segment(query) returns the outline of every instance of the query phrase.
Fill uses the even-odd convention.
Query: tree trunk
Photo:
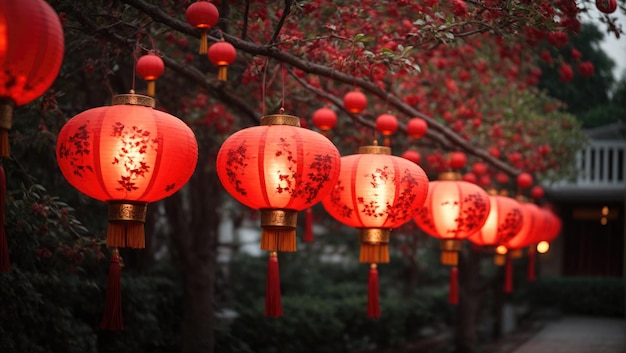
[[[216,198],[219,194],[218,178],[213,170],[207,171],[201,162],[198,167],[188,186],[189,190],[185,201],[181,192],[165,200],[168,218],[174,232],[172,239],[177,249],[180,260],[181,272],[185,280],[184,303],[184,314],[182,326],[182,353],[214,353],[214,292],[216,276],[217,229],[219,222]],[[184,202],[189,201],[186,208]]]
[[[477,351],[477,320],[480,308],[480,299],[481,291],[479,290],[480,284],[480,263],[481,257],[480,253],[471,250],[468,246],[464,246],[462,250],[459,254],[459,264],[458,269],[459,277],[459,304],[457,308],[457,312],[455,346],[455,353],[473,353]]]

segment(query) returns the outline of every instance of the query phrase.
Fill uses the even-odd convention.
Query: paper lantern
[[[313,124],[325,134],[335,126],[337,121],[337,115],[332,109],[328,108],[320,108],[313,113],[312,118]]]
[[[78,190],[91,197],[108,203],[109,223],[107,234],[107,247],[141,248],[145,246],[143,227],[147,204],[170,196],[184,186],[194,172],[198,153],[197,142],[191,129],[179,119],[167,113],[154,109],[155,103],[153,98],[135,94],[115,95],[110,106],[93,108],[76,115],[65,124],[58,135],[56,153],[58,165],[67,181]]]
[[[235,61],[236,57],[236,51],[233,45],[227,42],[222,40],[211,45],[208,51],[208,57],[210,61],[218,67],[218,81],[227,81],[227,67]]]
[[[426,133],[428,129],[428,125],[427,125],[426,121],[420,118],[413,118],[408,121],[407,126],[407,134],[411,137],[415,138],[419,138],[423,137]]]
[[[375,123],[376,130],[382,134],[384,138],[384,145],[388,147],[390,146],[390,136],[397,130],[398,126],[398,122],[397,118],[393,115],[389,114],[381,114],[376,118]]]
[[[412,150],[406,150],[401,156],[401,157],[413,162],[417,164],[420,164],[421,162],[421,155],[419,152]]]
[[[355,114],[359,114],[364,110],[367,105],[367,98],[362,92],[358,91],[352,91],[345,94],[343,98],[343,103],[345,108],[350,112]]]
[[[476,175],[482,175],[486,173],[487,171],[487,166],[485,163],[481,162],[477,162],[472,165],[472,172]]]
[[[465,167],[467,163],[467,159],[466,155],[462,152],[455,151],[457,152],[451,152],[449,159],[449,166],[454,169],[461,169]]]
[[[516,182],[519,187],[519,188],[524,189],[528,188],[533,183],[533,179],[531,175],[527,173],[522,173],[517,176]]]
[[[237,200],[247,206],[261,211],[261,249],[270,251],[270,259],[268,265],[268,280],[266,288],[266,316],[282,316],[278,278],[278,270],[277,251],[296,251],[296,243],[295,232],[298,212],[310,207],[319,201],[331,191],[337,180],[340,168],[340,156],[336,147],[324,136],[316,132],[300,127],[300,118],[291,115],[277,114],[262,117],[260,126],[243,129],[233,134],[224,142],[219,151],[216,160],[218,177],[227,192]]]
[[[162,59],[158,55],[152,54],[148,54],[139,58],[136,64],[136,69],[139,76],[147,82],[147,86],[146,93],[148,96],[155,97],[155,81],[163,74],[165,67]]]
[[[201,31],[199,54],[206,54],[208,46],[207,39],[207,31],[215,25],[216,25],[219,19],[219,10],[210,2],[202,0],[198,0],[190,5],[185,12],[187,22]]]
[[[439,180],[430,182],[428,196],[424,204],[415,217],[415,221],[420,228],[428,234],[441,240],[441,260],[443,264],[456,266],[458,259],[458,252],[461,246],[461,241],[479,231],[486,221],[489,215],[491,205],[487,192],[475,184],[460,180],[460,174],[449,172],[441,175]]]
[[[18,1],[0,1],[0,61],[2,65],[0,72],[0,157],[9,157],[10,153],[8,137],[8,132],[12,127],[13,110],[14,106],[23,106],[43,94],[51,85],[57,76],[62,62],[64,51],[64,39],[62,27],[59,18],[54,10],[44,0],[22,0]]]
[[[537,185],[532,188],[531,187],[530,193],[532,198],[536,200],[540,200],[544,195],[544,189],[540,186]]]
[[[489,215],[485,223],[479,231],[468,237],[468,240],[475,244],[488,247],[495,247],[507,241],[518,233],[523,224],[523,216],[521,206],[518,201],[506,196],[493,195],[489,195],[490,205],[490,210]]]
[[[368,317],[380,317],[378,301],[378,276],[376,264],[389,262],[388,246],[391,230],[411,220],[419,207],[423,204],[428,192],[428,180],[424,171],[416,164],[403,158],[391,155],[391,148],[373,145],[360,147],[358,154],[341,157],[341,170],[339,178],[331,192],[322,202],[325,209],[335,219],[348,226],[359,229],[361,245],[359,262],[371,264],[368,292]]]

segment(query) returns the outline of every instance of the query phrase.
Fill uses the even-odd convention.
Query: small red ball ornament
[[[198,0],[190,5],[185,12],[187,22],[193,26],[201,30],[199,54],[206,54],[208,46],[207,39],[207,31],[217,23],[219,19],[219,10],[210,2],[202,0]]]
[[[320,108],[313,113],[312,118],[313,124],[325,134],[335,126],[337,121],[337,115],[332,109],[328,108]]]
[[[90,109],[79,114],[68,121],[59,132],[56,151],[57,161],[62,173],[69,183],[83,193],[91,197],[109,204],[109,224],[107,234],[107,247],[145,248],[143,227],[147,204],[172,195],[188,181],[195,169],[198,151],[196,139],[190,128],[178,118],[154,108],[155,101],[150,97],[132,94],[114,96],[112,105]]]
[[[401,157],[413,162],[417,164],[420,164],[421,162],[421,155],[419,152],[412,150],[406,150],[401,156]]]
[[[380,114],[375,121],[375,126],[377,131],[378,131],[383,135],[384,139],[384,145],[388,147],[390,146],[390,141],[389,137],[397,130],[398,126],[398,122],[397,118],[393,115],[389,114]]]
[[[610,14],[616,11],[617,7],[617,1],[615,0],[596,0],[596,6],[598,10],[606,14]]]
[[[481,175],[486,173],[487,171],[487,166],[485,163],[481,162],[477,162],[472,165],[472,172],[477,175]]]
[[[227,81],[227,66],[231,64],[235,61],[237,54],[235,49],[233,45],[225,41],[221,41],[215,43],[211,45],[208,51],[208,57],[210,61],[218,67],[218,81]]]
[[[477,177],[474,173],[470,172],[463,174],[462,180],[468,182],[476,184],[477,182]]]
[[[537,185],[532,188],[531,187],[530,193],[532,198],[536,200],[540,200],[544,195],[544,189],[540,186]]]
[[[465,154],[462,152],[457,152],[452,152],[450,155],[449,160],[449,164],[451,168],[456,169],[461,169],[465,167],[467,162],[467,158]]]
[[[531,186],[533,182],[533,178],[530,174],[526,173],[523,173],[519,174],[516,180],[517,180],[517,184],[519,188],[525,189]]]
[[[428,129],[428,126],[426,121],[420,118],[413,118],[408,121],[407,126],[407,131],[408,135],[414,138],[420,138],[425,135]]]
[[[8,132],[11,128],[14,107],[25,105],[43,94],[50,86],[56,78],[62,63],[64,51],[64,39],[63,30],[58,16],[49,4],[42,0],[21,0],[19,1],[0,1],[0,61],[2,65],[0,72],[0,157],[9,157],[10,153],[8,136]]]
[[[147,81],[147,95],[153,97],[155,96],[155,81],[163,74],[165,67],[162,59],[158,55],[152,54],[148,54],[139,58],[137,62],[136,67],[137,72],[141,78]]]
[[[360,113],[366,108],[367,104],[367,100],[366,95],[359,91],[352,91],[345,94],[343,98],[343,103],[345,108],[350,112],[356,114]]]

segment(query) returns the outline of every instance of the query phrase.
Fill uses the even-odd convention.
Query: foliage
[[[625,312],[624,309],[624,301],[625,291],[623,278],[592,278],[576,277],[572,278],[562,277],[558,278],[542,278],[532,285],[530,289],[530,299],[532,304],[537,307],[555,307],[560,309],[563,313],[568,314],[589,315],[623,317]]]

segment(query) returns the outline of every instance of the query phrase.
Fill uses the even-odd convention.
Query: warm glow
[[[501,245],[499,246],[497,246],[495,251],[496,251],[497,254],[504,255],[508,252],[508,250],[505,246]]]
[[[603,225],[606,225],[608,221],[607,218],[608,217],[602,217],[600,222],[602,226]]]
[[[602,216],[607,216],[609,214],[609,210],[608,206],[604,206],[602,209]]]
[[[547,252],[548,251],[550,247],[549,242],[545,241],[542,241],[538,243],[536,247],[538,253],[542,254]]]

